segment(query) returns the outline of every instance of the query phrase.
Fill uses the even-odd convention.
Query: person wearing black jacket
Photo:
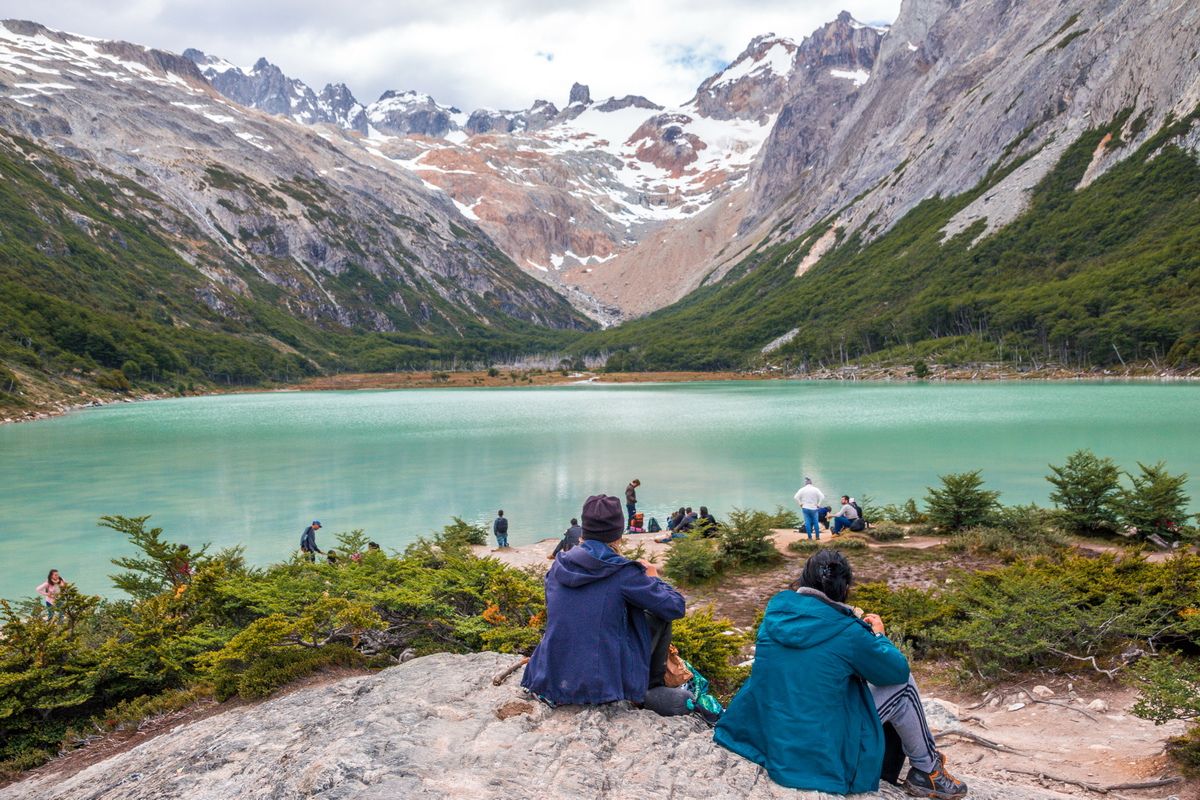
[[[498,515],[493,524],[493,532],[497,540],[498,548],[504,549],[508,547],[508,520],[504,515],[504,510],[498,510]]]
[[[315,553],[324,553],[317,546],[315,537],[316,531],[322,527],[319,521],[313,520],[312,524],[306,528],[302,535],[300,543],[300,548],[310,562],[315,560]]]
[[[583,530],[576,519],[572,517],[570,526],[564,534],[563,538],[557,545],[555,549],[547,558],[551,559],[555,558],[559,552],[567,552],[573,547],[579,544],[582,538]]]

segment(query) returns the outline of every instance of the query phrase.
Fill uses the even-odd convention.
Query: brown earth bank
[[[201,396],[278,391],[312,391],[381,390],[419,388],[484,388],[562,385],[585,383],[607,384],[787,380],[858,381],[884,382],[917,380],[910,365],[852,366],[796,372],[775,368],[739,371],[582,372],[511,367],[499,367],[495,376],[484,370],[464,371],[419,371],[388,373],[344,373],[307,379],[293,384],[230,388],[208,387],[184,396]],[[1000,364],[949,366],[930,364],[926,382],[1017,380],[1072,381],[1187,381],[1200,379],[1200,370],[1164,370],[1151,365],[1133,365],[1121,370],[1101,369],[1081,370],[1055,366],[1022,368]],[[24,406],[0,405],[0,424],[32,421],[63,415],[77,410],[117,403],[164,399],[180,396],[174,393],[134,391],[126,393],[105,391],[78,381],[51,385],[36,384],[26,393]]]

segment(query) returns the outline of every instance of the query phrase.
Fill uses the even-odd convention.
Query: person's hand
[[[863,621],[868,623],[876,634],[883,634],[885,631],[885,627],[880,615],[873,613],[863,615]]]
[[[659,577],[657,566],[643,559],[640,559],[636,562],[642,565],[647,576],[655,578]]]

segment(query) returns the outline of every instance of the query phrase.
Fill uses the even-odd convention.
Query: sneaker
[[[927,773],[915,767],[911,767],[902,785],[908,794],[915,797],[930,798],[937,800],[952,800],[963,797],[968,793],[968,785],[946,771],[944,757],[940,753],[933,770]]]

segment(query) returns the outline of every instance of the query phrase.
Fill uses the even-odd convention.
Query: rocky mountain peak
[[[795,68],[797,45],[793,40],[765,33],[752,39],[746,49],[725,68],[702,83],[688,106],[694,106],[700,115],[715,119],[751,119],[764,122],[777,110],[785,94],[784,90]]]
[[[589,86],[577,82],[572,85],[569,96],[569,105],[589,105],[592,103]]]

